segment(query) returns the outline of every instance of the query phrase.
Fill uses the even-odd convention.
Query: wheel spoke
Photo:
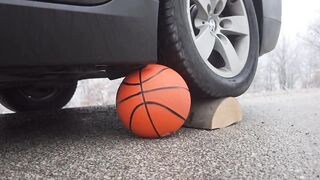
[[[235,72],[242,68],[242,63],[234,47],[230,41],[226,36],[222,34],[218,34],[216,37],[216,41],[215,44],[214,49],[219,52],[223,59],[226,64],[225,68],[226,67],[229,70]]]
[[[213,13],[217,15],[220,15],[225,8],[226,6],[227,0],[212,0],[213,8],[214,9]]]
[[[195,19],[194,22],[195,27],[201,30],[201,29],[205,29],[208,25],[208,23],[200,19]]]
[[[208,10],[212,9],[211,8],[211,0],[195,0],[196,5],[197,3],[198,8],[202,9],[199,11],[203,13],[201,14],[206,16],[207,17],[208,17],[210,13]],[[210,8],[208,8],[209,6]]]
[[[201,29],[201,30],[200,34],[196,37],[195,41],[195,45],[196,45],[198,50],[200,54],[203,59],[204,60],[208,60],[209,57],[211,53],[214,48],[215,41],[215,37],[212,35],[208,26],[204,27],[206,28]]]
[[[226,35],[248,35],[249,33],[249,28],[248,21],[246,16],[231,16],[227,17],[221,18],[220,27],[221,25],[221,33],[225,34]]]

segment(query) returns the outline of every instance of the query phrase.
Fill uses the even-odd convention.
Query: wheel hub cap
[[[216,26],[217,28],[215,20],[212,18],[211,17],[208,21],[210,30],[212,35],[213,35],[216,30]]]

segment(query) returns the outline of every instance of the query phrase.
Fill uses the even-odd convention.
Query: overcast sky
[[[297,33],[304,33],[310,24],[315,21],[318,16],[319,19],[320,15],[320,0],[283,0],[283,6],[282,33],[283,33],[288,36],[294,37]]]

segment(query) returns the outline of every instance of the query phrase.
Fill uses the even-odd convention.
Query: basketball
[[[190,111],[191,103],[191,99],[189,90],[185,81],[178,73],[171,69],[161,65],[153,64],[145,67],[127,76],[119,87],[116,99],[117,111],[119,119],[123,122],[124,126],[138,136],[146,138],[158,138],[167,136],[175,132],[180,129],[187,119]]]

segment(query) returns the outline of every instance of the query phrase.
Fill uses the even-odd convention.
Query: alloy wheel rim
[[[237,76],[244,68],[248,58],[250,43],[250,33],[248,17],[243,0],[187,0],[188,15],[188,19],[193,41],[202,59],[205,63],[212,71],[220,76],[227,78],[231,78]]]

